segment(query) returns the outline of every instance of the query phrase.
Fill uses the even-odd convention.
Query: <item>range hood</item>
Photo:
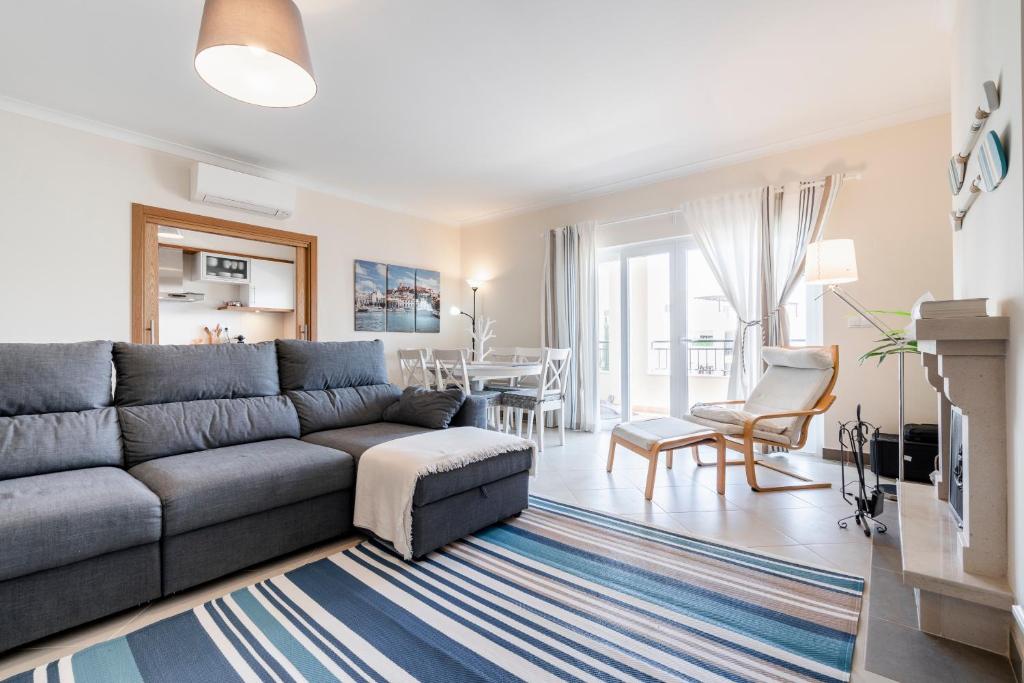
[[[158,251],[159,278],[158,291],[158,300],[163,301],[171,301],[187,303],[203,301],[205,297],[204,293],[184,291],[184,252],[180,249],[175,248],[161,247]]]

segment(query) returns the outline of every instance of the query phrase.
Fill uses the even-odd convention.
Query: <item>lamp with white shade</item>
[[[808,245],[805,260],[805,280],[808,285],[821,285],[826,287],[826,291],[834,294],[899,348],[903,346],[905,339],[896,334],[849,293],[838,285],[858,281],[858,274],[854,242],[850,239],[834,239],[815,242]],[[898,359],[899,391],[898,476],[902,482],[904,471],[904,437],[905,415],[904,407],[905,391],[904,368],[904,353],[900,352],[896,354]],[[896,487],[892,485],[880,486],[889,496],[895,497]]]

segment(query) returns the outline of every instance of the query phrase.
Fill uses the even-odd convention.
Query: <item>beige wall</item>
[[[359,258],[441,270],[445,308],[461,291],[459,229],[300,189],[294,217],[282,221],[188,201],[188,159],[9,113],[0,114],[0,341],[68,341],[101,338],[126,341],[130,335],[130,248],[131,204],[135,202],[318,235],[319,250],[319,335],[322,340],[370,339],[383,336],[392,366],[395,348],[414,345],[449,346],[465,343],[464,325],[444,315],[440,334],[360,333],[353,332],[353,259]]]
[[[948,155],[949,117],[940,116],[631,190],[465,227],[462,242],[463,271],[466,276],[482,275],[493,278],[482,292],[485,313],[497,320],[498,342],[501,346],[538,343],[544,230],[563,224],[643,215],[674,207],[688,199],[819,176],[836,171],[859,172],[864,178],[846,183],[838,199],[825,236],[855,238],[858,247],[860,280],[847,288],[870,308],[906,310],[925,289],[942,298],[952,295],[952,239],[947,217],[949,193],[944,169]],[[865,417],[892,432],[897,424],[896,362],[858,367],[856,359],[877,336],[868,329],[847,329],[848,308],[830,297],[824,302],[823,321],[825,342],[840,344],[842,365],[836,405],[825,418],[826,447],[836,447],[835,421],[852,419],[857,402],[865,404]],[[599,241],[604,245],[628,243],[680,234],[669,217],[599,228]],[[907,396],[908,421],[936,421],[934,396],[910,359]]]
[[[1024,307],[1024,183],[1022,134],[1021,5],[1015,0],[962,0],[957,6],[951,89],[951,135],[946,152],[958,151],[981,95],[981,84],[986,80],[998,79],[1002,104],[988,121],[985,131],[994,130],[1008,146],[1009,172],[1001,186],[993,193],[981,196],[965,221],[963,230],[955,235],[955,286],[957,297],[989,297],[990,313],[1011,316],[1011,333],[1007,361],[1007,392],[1010,578],[1019,604],[1024,600],[1024,420],[1024,341],[1019,330]],[[968,168],[968,177],[977,172],[973,163]]]

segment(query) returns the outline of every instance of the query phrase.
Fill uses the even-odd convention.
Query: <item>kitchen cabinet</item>
[[[242,286],[240,294],[243,305],[252,308],[295,310],[295,267],[293,263],[252,258],[249,263],[249,284]]]
[[[193,255],[193,280],[220,282],[243,285],[250,282],[251,259],[245,257],[231,256],[202,251]]]

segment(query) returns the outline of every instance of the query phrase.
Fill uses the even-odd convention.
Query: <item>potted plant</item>
[[[908,338],[906,328],[902,328],[889,328],[888,333],[893,337],[875,340],[879,345],[862,354],[858,359],[861,364],[872,358],[877,358],[878,366],[888,357],[895,354],[919,354],[917,340]],[[911,313],[906,311],[888,310],[872,310],[868,313],[899,316],[907,319],[911,318]]]

